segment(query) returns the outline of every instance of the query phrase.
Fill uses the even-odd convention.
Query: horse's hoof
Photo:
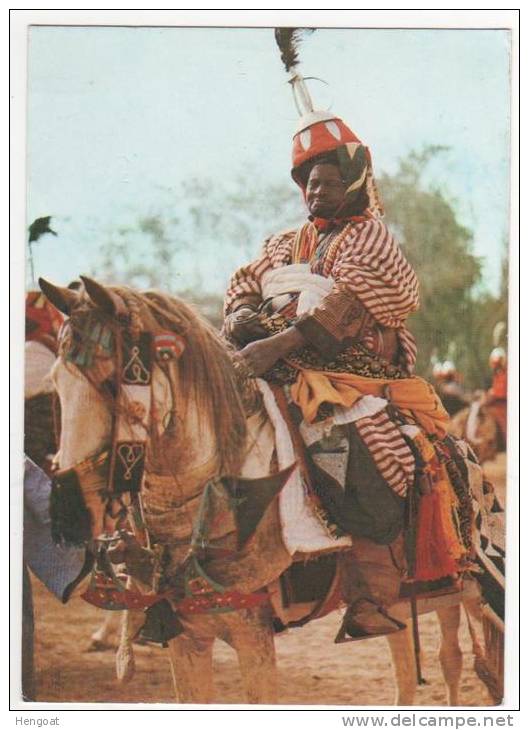
[[[115,648],[109,643],[101,640],[93,639],[92,638],[91,642],[86,649],[86,652],[100,652],[109,651]]]

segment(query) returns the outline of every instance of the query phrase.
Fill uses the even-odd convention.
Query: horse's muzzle
[[[104,518],[108,496],[109,451],[105,451],[96,457],[92,457],[68,469],[56,471],[53,477],[50,501],[51,533],[55,543],[71,546],[81,546],[100,534],[103,528]]]

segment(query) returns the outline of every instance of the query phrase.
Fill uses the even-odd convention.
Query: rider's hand
[[[306,343],[300,332],[294,327],[290,327],[288,330],[264,340],[259,340],[248,344],[240,351],[239,355],[249,369],[253,376],[260,376],[266,372],[280,359],[285,357],[293,350],[303,347]]]
[[[238,343],[243,345],[254,340],[265,338],[267,333],[260,323],[256,311],[250,307],[244,306],[226,317],[224,324],[224,330],[227,335]]]

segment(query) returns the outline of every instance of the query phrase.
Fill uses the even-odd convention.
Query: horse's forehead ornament
[[[175,334],[171,332],[164,332],[154,336],[153,346],[156,356],[159,361],[167,361],[173,359],[178,359],[182,354],[185,348],[185,339],[180,335]]]
[[[147,332],[141,332],[137,339],[133,340],[124,333],[122,347],[122,356],[123,366],[121,376],[123,386],[130,385],[135,385],[148,386],[151,382],[152,358],[152,336]]]

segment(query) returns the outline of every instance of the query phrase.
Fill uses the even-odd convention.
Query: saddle
[[[267,588],[273,612],[273,625],[276,633],[281,633],[287,629],[300,627],[317,618],[321,618],[338,609],[343,603],[340,584],[341,580],[338,555],[333,553],[317,556],[310,561],[296,562],[281,575],[278,579]],[[449,576],[433,581],[417,581],[413,587],[416,599],[439,597],[460,591],[461,587],[457,577]],[[411,599],[412,585],[409,581],[403,580],[400,587],[399,601]]]

